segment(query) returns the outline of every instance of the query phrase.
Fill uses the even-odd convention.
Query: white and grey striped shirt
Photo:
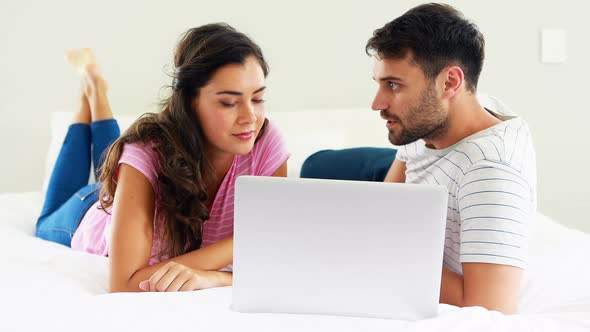
[[[444,255],[444,265],[462,274],[461,262],[478,262],[508,265],[526,268],[528,245],[528,229],[536,209],[536,159],[529,128],[521,118],[501,115],[503,110],[489,111],[502,120],[499,124],[468,137],[448,148],[439,150],[427,148],[423,140],[399,147],[396,158],[406,163],[406,183],[420,183],[439,184],[447,187],[449,193]]]

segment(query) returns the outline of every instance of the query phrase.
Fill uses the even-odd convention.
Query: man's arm
[[[463,276],[443,266],[440,302],[461,307],[474,306],[481,306],[491,310],[499,311],[505,314],[512,314],[516,313],[518,297],[522,276],[522,270],[516,267],[505,265],[482,263],[462,263]]]
[[[404,183],[405,182],[405,178],[406,164],[398,159],[396,158],[393,162],[388,172],[385,177],[384,182]]]
[[[523,271],[526,266],[528,251],[528,229],[535,211],[534,200],[534,190],[520,171],[507,164],[499,162],[483,160],[473,164],[465,173],[458,185],[457,197],[460,220],[460,251],[460,259],[463,275],[458,274],[447,268],[443,268],[440,302],[461,306],[479,306],[509,314],[516,313]]]
[[[443,267],[441,285],[440,302],[461,307],[472,306],[481,306],[491,310],[496,310],[508,314],[512,314],[516,311],[523,270],[517,267],[509,265],[474,262],[462,263],[463,275],[453,271],[447,267]],[[406,164],[396,158],[392,164],[383,182],[405,182]],[[486,168],[488,178],[505,178],[506,174],[496,175],[497,170],[493,168]],[[466,187],[466,194],[471,194],[470,198],[463,202],[467,202],[471,199],[482,197],[473,193],[473,188]],[[480,182],[485,184],[494,191],[494,183]],[[491,219],[471,220],[472,226],[477,222],[486,221]],[[472,206],[469,211],[470,215],[477,212]],[[529,202],[521,202],[523,210]],[[478,171],[473,173],[486,178]],[[489,166],[491,165],[477,166],[473,168]],[[513,199],[512,195],[508,195],[509,199]],[[494,203],[504,203],[502,200]],[[489,202],[473,202],[477,203],[491,203]]]

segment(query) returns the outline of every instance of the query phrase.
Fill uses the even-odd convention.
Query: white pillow
[[[327,149],[338,149],[367,146],[372,147],[393,147],[387,139],[387,130],[378,112],[372,110],[368,108],[355,108],[307,110],[284,112],[267,111],[267,117],[280,128],[286,139],[291,156],[288,163],[288,176],[293,177],[298,177],[303,163],[308,156],[320,150]],[[46,190],[51,172],[69,125],[73,116],[73,112],[53,112],[51,122],[51,136],[50,145],[46,160],[46,169],[43,187],[43,193]],[[478,97],[483,106],[504,113],[511,114],[510,109],[498,99],[479,92]],[[138,116],[126,115],[122,116],[116,115],[122,133]],[[91,171],[91,179],[93,182],[93,175]]]
[[[45,194],[52,171],[64,140],[65,136],[74,116],[74,112],[53,112],[51,116],[51,122],[50,143],[46,158],[45,167],[45,173],[42,190]],[[136,120],[137,116],[129,115],[116,117],[122,133],[124,131]],[[89,183],[95,183],[93,172],[90,173]]]
[[[307,157],[320,150],[327,149],[340,149],[358,147],[377,147],[396,148],[388,141],[388,132],[385,126],[385,122],[378,112],[367,108],[324,109],[320,110],[306,110],[291,112],[267,112],[267,117],[280,128],[285,136],[291,156],[288,163],[289,177],[299,177],[301,166]],[[506,115],[513,115],[512,110],[495,97],[480,93],[477,97],[483,106]]]
[[[298,177],[303,163],[308,156],[320,150],[329,149],[340,149],[356,147],[385,147],[394,148],[387,138],[387,130],[378,112],[371,110],[367,108],[328,109],[281,112],[267,112],[267,116],[273,123],[277,125],[285,137],[291,156],[288,162],[288,176],[293,177]],[[52,116],[50,145],[46,160],[46,169],[43,188],[45,192],[49,178],[68,127],[73,116],[73,112],[54,112]],[[484,94],[477,95],[483,105],[494,110],[500,109],[506,111],[507,107],[495,98]],[[135,120],[137,116],[116,116],[122,132]]]
[[[307,157],[320,150],[329,149],[340,149],[365,146],[392,147],[387,138],[387,130],[384,125],[384,121],[380,117],[378,113],[367,109],[336,109],[332,110],[312,110],[289,112],[268,112],[267,116],[281,131],[285,137],[289,151],[291,155],[288,162],[288,177],[298,177],[303,163]]]
[[[289,176],[298,177],[303,161],[310,155],[322,149],[337,149],[351,147],[349,134],[350,128],[354,128],[354,121],[361,112],[355,111],[323,111],[295,112],[269,112],[267,115],[272,122],[277,125],[285,136],[291,156],[288,162]],[[51,118],[50,144],[46,158],[43,192],[47,189],[49,179],[67,131],[73,117],[74,112],[53,112]],[[137,116],[128,116],[116,116],[122,133],[136,120]],[[89,184],[94,182],[94,174],[90,172]],[[333,126],[325,126],[332,121]]]

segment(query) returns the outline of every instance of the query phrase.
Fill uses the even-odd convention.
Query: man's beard
[[[433,83],[430,83],[421,94],[418,105],[409,109],[409,111],[403,121],[397,116],[390,114],[385,110],[382,111],[382,117],[398,122],[397,126],[390,127],[388,138],[393,145],[400,146],[414,142],[420,139],[433,139],[445,135],[448,129],[448,120],[442,110],[442,106],[436,97],[436,93]]]

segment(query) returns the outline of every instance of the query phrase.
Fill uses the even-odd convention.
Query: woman
[[[69,61],[82,67],[83,87],[82,105],[69,129],[52,175],[43,210],[37,224],[37,236],[85,251],[110,257],[110,291],[171,291],[200,289],[231,284],[231,271],[218,271],[233,261],[233,202],[234,182],[239,175],[286,176],[288,154],[282,135],[264,116],[264,83],[268,68],[260,48],[246,36],[226,24],[211,24],[186,31],[176,50],[174,79],[171,96],[163,102],[160,113],[142,115],[120,138],[117,123],[114,119],[106,95],[106,84],[89,50],[77,50],[69,54]],[[91,145],[95,170],[99,174],[100,184],[87,185],[90,166]]]

